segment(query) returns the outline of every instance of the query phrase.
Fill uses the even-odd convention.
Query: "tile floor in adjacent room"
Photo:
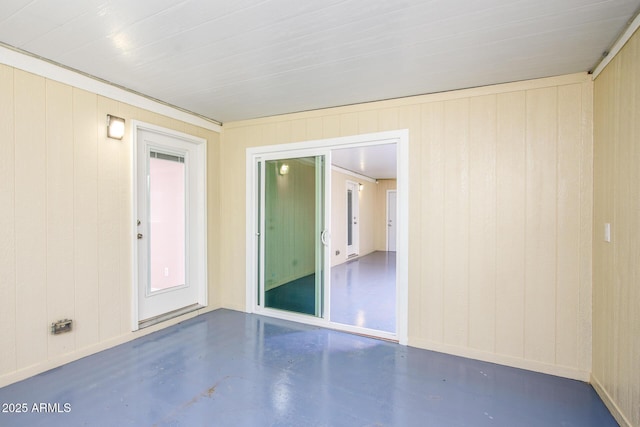
[[[577,381],[451,356],[341,332],[228,310],[220,309],[0,389],[0,402],[33,404],[47,403],[71,410],[65,413],[0,413],[1,426],[291,426],[557,426],[604,427],[617,425],[590,385]]]

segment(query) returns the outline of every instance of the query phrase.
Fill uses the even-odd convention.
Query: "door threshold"
[[[139,329],[141,329],[152,326],[167,320],[195,311],[205,307],[197,303],[176,310],[153,317],[138,322]]]
[[[347,333],[349,333],[360,336],[368,338],[380,340],[396,344],[399,344],[399,340],[396,338],[389,338],[377,335],[375,335],[364,333],[359,332],[347,331]]]

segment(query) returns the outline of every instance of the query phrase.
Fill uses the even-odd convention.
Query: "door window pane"
[[[185,269],[185,208],[186,204],[185,191],[185,166],[183,157],[175,156],[161,153],[151,152],[149,160],[149,198],[150,232],[150,272],[149,291],[154,292],[186,284]]]
[[[317,222],[321,220],[317,215],[317,163],[315,157],[265,161],[264,219],[265,223],[264,277],[265,307],[273,308],[307,314],[318,315],[319,308],[318,289],[321,285],[320,277],[321,273],[317,271],[317,250],[320,239]]]

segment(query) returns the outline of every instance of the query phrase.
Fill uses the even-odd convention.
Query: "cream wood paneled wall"
[[[347,203],[346,199],[347,181],[363,184],[363,189],[356,194],[359,204],[359,216],[358,220],[359,230],[359,257],[371,253],[374,249],[374,218],[377,214],[375,206],[376,194],[375,183],[364,180],[360,180],[356,177],[333,170],[331,184],[332,188],[331,201],[331,209],[332,213],[331,224],[331,265],[334,266],[347,261]]]
[[[397,189],[397,181],[394,179],[380,179],[376,186],[376,197],[375,220],[375,250],[382,251],[387,251],[387,191]]]
[[[595,80],[594,123],[594,205],[593,344],[593,365],[592,382],[621,425],[640,426],[640,215],[640,79],[640,33],[636,33]],[[611,223],[611,243],[604,241],[604,223]]]
[[[132,118],[208,139],[208,156],[209,242],[217,242],[220,209],[217,173],[219,166],[219,134],[122,103],[4,65],[0,65],[0,272],[0,386],[157,329],[151,328],[131,334],[132,233],[131,202],[131,142],[128,134],[122,142],[106,138],[106,113],[125,117],[129,130]],[[220,245],[211,245],[209,249],[209,309],[217,308],[218,290],[216,284]],[[73,332],[56,336],[49,335],[50,323],[63,318],[74,319]]]
[[[592,141],[592,83],[586,73],[545,79],[351,106],[224,124],[220,156],[224,159],[221,187],[222,218],[221,238],[229,248],[221,253],[221,297],[223,306],[241,310],[245,308],[245,193],[246,148],[407,128],[409,132],[409,345],[588,380],[591,367]]]

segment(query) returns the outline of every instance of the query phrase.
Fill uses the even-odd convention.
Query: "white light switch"
[[[610,243],[611,241],[611,224],[609,223],[605,223],[604,226],[604,241]]]
[[[169,269],[170,268],[166,267],[164,269],[164,277],[168,277],[169,275]]]

